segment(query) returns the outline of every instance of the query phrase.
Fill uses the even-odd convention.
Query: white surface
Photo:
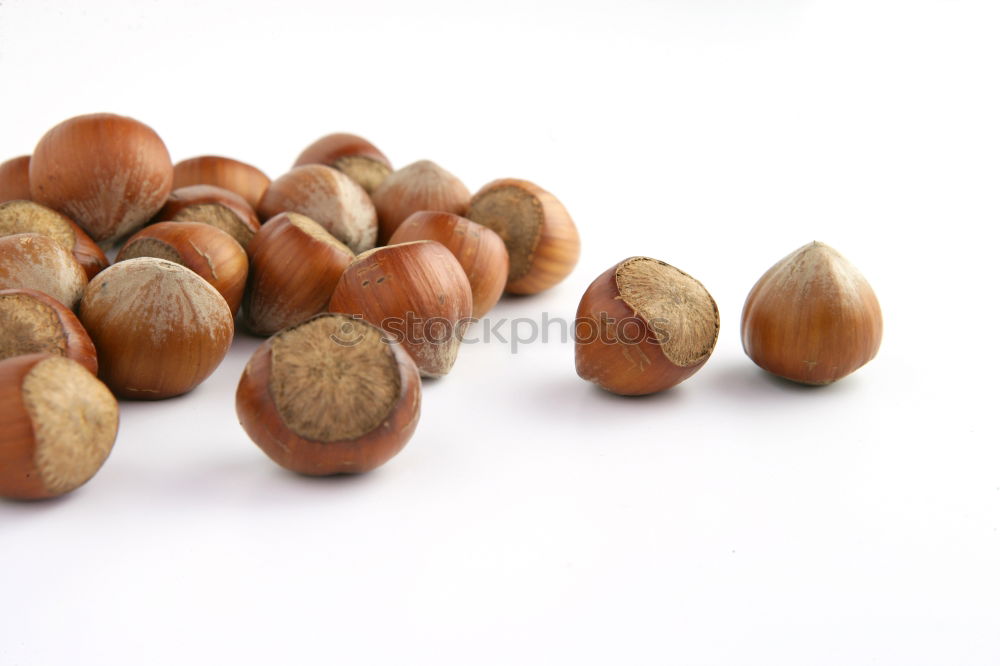
[[[461,176],[473,190],[496,176],[528,177],[557,194],[574,214],[584,239],[581,265],[568,281],[541,297],[505,301],[494,316],[573,316],[579,296],[596,275],[624,256],[648,253],[702,279],[720,304],[724,328],[715,355],[699,374],[668,394],[637,400],[616,399],[577,379],[569,344],[531,344],[514,356],[501,344],[466,346],[452,375],[425,386],[423,418],[411,444],[386,467],[361,478],[311,480],[279,470],[242,434],[232,399],[242,366],[258,341],[241,337],[219,371],[191,395],[164,403],[124,404],[120,438],[106,466],[89,485],[64,500],[38,504],[0,503],[0,663],[9,666],[60,664],[785,664],[995,665],[1000,662],[1000,477],[996,414],[996,229],[1000,178],[997,12],[996,2],[728,0],[552,4],[387,3],[67,2],[0,1],[0,158],[26,153],[48,127],[69,116],[102,109],[136,116],[159,130],[176,160],[205,152],[242,157],[277,177],[309,142],[328,131],[353,131],[373,139],[399,166],[427,156]],[[881,298],[886,324],[883,350],[871,365],[826,390],[807,390],[768,378],[743,356],[737,335],[741,300],[760,274],[784,254],[815,237],[834,245],[864,272]]]

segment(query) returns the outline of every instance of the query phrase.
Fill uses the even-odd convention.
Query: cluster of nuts
[[[500,178],[472,194],[458,178],[429,160],[395,170],[382,152],[359,136],[327,135],[304,150],[290,171],[273,181],[255,167],[226,157],[202,156],[173,164],[162,140],[151,128],[131,118],[97,113],[66,120],[43,136],[33,154],[0,164],[0,345],[0,497],[37,498],[61,495],[86,482],[105,461],[117,433],[119,399],[163,399],[189,392],[211,374],[229,350],[237,325],[267,339],[250,358],[236,392],[238,418],[251,439],[279,465],[307,475],[364,472],[384,463],[406,445],[419,419],[422,377],[442,377],[453,368],[464,328],[487,313],[504,293],[535,294],[556,285],[573,270],[579,255],[579,235],[567,211],[553,195],[529,181]],[[597,278],[581,298],[576,323],[576,364],[579,375],[614,393],[639,396],[683,382],[707,362],[718,337],[720,313],[703,284],[667,263],[637,256],[617,264]],[[776,264],[753,288],[743,314],[743,343],[750,357],[769,372],[803,383],[829,384],[872,359],[880,342],[881,320],[877,302],[865,279],[832,249],[814,242]],[[118,248],[112,265],[103,251]]]

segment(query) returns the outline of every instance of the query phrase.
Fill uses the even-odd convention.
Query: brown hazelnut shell
[[[177,262],[195,272],[216,289],[224,297],[234,317],[242,300],[249,269],[247,254],[235,238],[220,228],[197,222],[159,222],[142,229],[128,240],[117,255],[117,262],[143,256],[150,256]]]
[[[466,186],[455,176],[432,161],[419,160],[390,174],[372,194],[372,200],[378,213],[379,243],[386,243],[400,225],[412,214],[419,211],[438,211],[465,215],[469,205],[470,193]]]
[[[575,328],[575,355],[577,372],[580,377],[616,394],[630,396],[651,394],[674,386],[693,375],[707,362],[717,341],[719,328],[719,313],[714,300],[697,280],[660,261],[643,257],[633,257],[617,264],[600,275],[585,292],[578,307]],[[698,353],[692,358],[680,362],[667,354],[661,341],[669,338],[677,330],[673,321],[681,314],[677,313],[662,322],[654,322],[624,296],[619,271],[633,262],[652,262],[676,271],[675,278],[684,281],[684,288],[697,290],[703,294],[705,311],[698,314],[707,323],[706,334],[700,342]],[[672,293],[650,293],[652,298],[673,298]]]
[[[31,200],[29,177],[30,156],[26,155],[10,159],[0,164],[0,203],[12,200]]]
[[[462,336],[471,320],[472,294],[468,279],[454,255],[441,244],[431,241],[417,241],[374,249],[357,257],[343,273],[330,301],[329,311],[357,315],[397,338],[413,358],[424,377],[441,377],[450,371],[456,359]]]
[[[248,247],[250,262],[250,272],[244,297],[243,320],[249,330],[256,335],[270,335],[325,311],[340,277],[354,258],[350,249],[306,216],[295,213],[282,213],[267,222]]]
[[[293,212],[305,215],[316,222],[356,253],[362,252],[374,247],[378,228],[376,212],[368,195],[360,185],[342,172],[318,163],[296,167],[272,182],[257,208],[262,218],[269,219],[283,212]]]
[[[250,437],[273,461],[285,468],[306,475],[328,475],[367,472],[381,465],[397,454],[411,438],[419,419],[421,398],[421,386],[419,374],[413,360],[397,342],[387,341],[398,364],[400,380],[400,392],[395,406],[384,423],[355,439],[321,442],[301,437],[288,427],[279,413],[271,394],[272,352],[275,335],[258,348],[251,357],[239,382],[236,397],[236,404],[239,421]],[[316,318],[342,316],[333,314],[320,314]],[[311,319],[296,326],[307,325]]]
[[[219,228],[232,236],[245,248],[261,226],[254,209],[244,198],[227,189],[210,185],[194,185],[175,189],[155,217],[153,221],[198,222]]]
[[[505,240],[510,258],[510,273],[506,290],[513,294],[535,294],[548,289],[565,279],[577,264],[580,252],[580,238],[576,227],[564,206],[551,193],[528,181],[508,178],[493,181],[484,186],[473,197],[466,217],[497,232]],[[513,213],[512,201],[522,202],[530,212],[528,221]]]
[[[389,240],[390,245],[421,240],[436,241],[445,246],[458,260],[467,276],[472,290],[473,304],[472,317],[479,319],[495,306],[502,295],[507,281],[509,263],[507,250],[502,238],[490,229],[457,215],[433,211],[422,211],[413,214],[402,223]]]
[[[70,251],[83,268],[88,280],[109,265],[106,255],[81,227],[64,215],[43,205],[27,200],[21,199],[0,203],[0,234],[33,233],[49,236],[60,242],[64,248]]]
[[[318,139],[301,153],[295,163],[295,167],[310,164],[322,164],[343,172],[362,186],[369,195],[380,185],[392,170],[391,162],[379,149],[363,138],[349,133],[334,133]]]
[[[195,185],[212,185],[229,190],[240,196],[255,209],[271,181],[267,175],[259,169],[247,163],[221,156],[207,155],[190,158],[179,162],[174,167],[174,189]]]
[[[75,314],[60,302],[44,293],[30,289],[0,289],[0,304],[6,299],[12,299],[28,303],[39,309],[50,312],[54,319],[58,330],[58,340],[54,348],[44,344],[28,331],[20,330],[15,331],[7,327],[0,329],[0,341],[4,340],[9,335],[18,336],[12,342],[12,346],[17,348],[17,355],[32,353],[46,353],[64,356],[81,364],[96,376],[98,372],[97,351],[87,332]],[[0,342],[0,358],[5,358],[5,342]]]
[[[741,336],[745,352],[758,366],[775,375],[803,384],[824,385],[836,381],[853,372],[874,358],[880,346],[883,327],[881,310],[874,291],[859,271],[834,249],[822,243],[814,242],[802,247],[780,260],[761,277],[749,293],[742,312]]]
[[[137,399],[162,399],[186,393],[206,379],[220,363],[231,345],[234,331],[233,319],[227,303],[216,289],[191,270],[176,263],[156,258],[140,257],[113,264],[88,284],[80,306],[80,319],[89,333],[98,351],[101,378],[118,397]]]
[[[49,295],[70,309],[75,310],[81,298],[87,282],[86,273],[71,253],[52,237],[34,233],[20,233],[0,238],[0,289],[33,289]]]
[[[32,155],[29,171],[31,199],[65,214],[77,223],[98,243],[110,243],[129,234],[149,220],[163,204],[172,188],[173,168],[166,146],[151,128],[136,120],[111,114],[93,114],[73,118],[59,124],[43,136]]]
[[[102,383],[84,370],[76,371],[80,366],[71,360],[47,354],[28,354],[0,361],[0,404],[3,414],[0,424],[0,497],[22,500],[48,499],[68,493],[89,481],[105,461],[113,445],[118,429],[118,405]],[[62,379],[70,369],[72,383],[64,383],[55,390],[70,392],[76,404],[68,406],[76,415],[77,423],[62,421],[53,433],[50,427],[46,444],[46,431],[36,422],[30,404],[32,397],[28,379],[42,363],[62,364]],[[97,450],[80,450],[81,440],[98,429],[103,430],[100,440],[87,442]],[[47,444],[49,450],[43,454],[38,448]],[[96,424],[93,417],[99,413],[102,421]],[[48,395],[49,399],[65,397]],[[98,408],[92,411],[83,405]]]

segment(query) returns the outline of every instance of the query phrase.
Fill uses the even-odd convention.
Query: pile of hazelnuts
[[[87,482],[104,463],[118,434],[118,399],[164,399],[190,392],[215,370],[231,346],[236,326],[267,340],[251,356],[236,391],[237,417],[252,440],[279,465],[306,475],[361,473],[383,464],[401,450],[415,430],[420,411],[422,377],[442,377],[452,369],[465,328],[491,310],[504,293],[537,294],[564,280],[577,263],[581,243],[574,223],[559,199],[530,181],[506,178],[488,183],[473,195],[458,178],[429,160],[396,169],[376,146],[350,133],[326,135],[303,151],[290,171],[273,181],[249,163],[207,155],[173,163],[161,138],[142,122],[109,113],[67,119],[44,135],[32,154],[0,165],[0,497],[29,499],[59,496]],[[593,282],[581,299],[575,324],[577,374],[618,395],[643,395],[675,386],[703,366],[715,348],[719,330],[719,308],[701,282],[668,264],[648,257],[633,257],[617,263]],[[793,381],[821,385],[843,378],[875,356],[881,337],[881,314],[873,292],[859,272],[828,246],[812,242],[783,259],[759,280],[744,306],[743,343],[749,356],[764,369]]]

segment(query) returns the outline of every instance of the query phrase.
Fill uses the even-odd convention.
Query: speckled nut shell
[[[432,161],[420,160],[389,174],[371,196],[378,213],[379,242],[385,244],[406,218],[418,211],[442,211],[464,216],[469,206],[470,192],[461,180]]]
[[[410,356],[380,329],[356,318],[340,314],[323,314],[275,334],[253,354],[242,376],[236,394],[238,419],[252,440],[275,462],[288,469],[306,475],[328,475],[366,472],[379,466],[397,454],[412,436],[419,417],[421,389],[418,372]]]

